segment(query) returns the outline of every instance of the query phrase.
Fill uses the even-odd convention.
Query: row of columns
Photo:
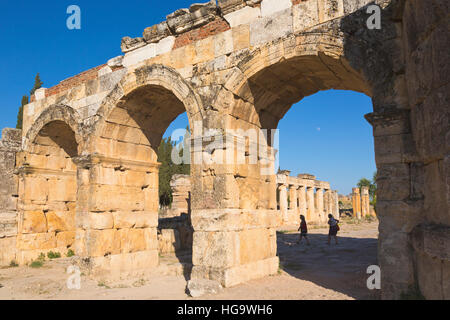
[[[279,184],[278,188],[279,192],[279,199],[280,211],[282,215],[284,223],[295,222],[289,217],[293,216],[296,221],[300,215],[304,215],[308,221],[315,222],[326,222],[328,214],[332,214],[335,218],[339,217],[338,193],[334,190],[311,186],[299,185]],[[288,193],[289,195],[289,202],[288,199]]]
[[[370,203],[369,188],[367,187],[362,187],[361,189],[359,188],[353,188],[352,195],[352,200],[353,212],[356,218],[360,219],[369,215],[371,215],[370,207]]]

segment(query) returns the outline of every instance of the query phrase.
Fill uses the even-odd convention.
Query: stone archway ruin
[[[59,140],[60,154],[71,166],[59,166],[58,177],[77,177],[76,197],[61,199],[66,206],[75,202],[76,212],[75,230],[54,232],[72,232],[74,247],[93,273],[106,272],[121,276],[145,271],[157,265],[155,204],[154,197],[158,165],[153,151],[166,127],[179,113],[187,111],[193,135],[192,144],[198,146],[190,156],[203,161],[191,164],[193,244],[192,285],[199,279],[208,279],[227,286],[275,273],[277,268],[275,229],[281,223],[276,211],[277,176],[261,174],[261,168],[273,166],[271,141],[248,135],[249,130],[274,129],[292,104],[317,91],[333,88],[360,91],[372,97],[373,112],[365,117],[374,127],[376,161],[379,175],[378,214],[380,221],[379,256],[384,298],[397,298],[413,287],[418,287],[426,298],[448,298],[449,254],[449,152],[448,65],[445,54],[448,50],[447,22],[448,6],[445,1],[363,0],[219,0],[176,11],[160,24],[146,29],[142,37],[122,39],[123,55],[47,89],[39,89],[25,108],[22,140],[13,132],[3,135],[0,150],[5,159],[15,155],[16,163],[2,161],[8,186],[1,195],[9,202],[0,214],[8,219],[8,229],[0,230],[1,264],[12,258],[31,256],[35,253],[24,253],[20,231],[30,220],[38,238],[52,237],[38,228],[39,213],[26,220],[27,189],[22,187],[16,172],[26,172],[29,159],[35,158],[36,137],[44,130],[70,133],[71,139]],[[236,143],[247,152],[254,147],[271,151],[256,164],[250,164],[250,152],[246,153],[244,164],[223,164],[204,160],[223,157]],[[367,29],[367,6],[375,4],[381,7],[382,29]],[[56,161],[58,157],[46,152],[47,161]],[[45,208],[48,198],[37,200]],[[110,200],[110,193],[123,201]],[[49,245],[45,240],[37,250]],[[132,207],[120,207],[123,202]]]

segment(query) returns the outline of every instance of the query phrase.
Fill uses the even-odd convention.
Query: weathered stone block
[[[229,23],[232,28],[242,24],[246,24],[250,23],[260,17],[261,17],[261,9],[257,7],[254,8],[246,6],[241,9],[232,12],[227,14],[224,16],[225,20]]]
[[[66,231],[64,232],[58,232],[56,235],[56,239],[57,247],[60,248],[67,248],[72,247],[75,241],[76,233],[75,231]]]
[[[149,43],[155,43],[168,36],[171,34],[169,28],[166,21],[163,22],[158,24],[151,27],[146,28],[143,33],[143,37],[146,42]]]
[[[269,229],[254,229],[252,230],[247,230],[239,232],[240,264],[245,264],[262,260],[269,258],[270,251],[271,245],[269,242],[269,240],[277,241],[271,238]]]
[[[117,231],[118,236],[121,240],[121,253],[129,253],[141,251],[145,251],[147,247],[147,244],[145,236],[145,229],[122,229]]]
[[[143,38],[141,37],[136,38],[124,37],[122,40],[121,46],[122,52],[126,53],[128,52],[142,47],[146,44]]]
[[[9,237],[7,238],[0,238],[0,266],[2,266],[9,265],[11,261],[17,261],[16,254],[16,237]]]
[[[195,279],[188,281],[187,289],[189,292],[190,296],[195,298],[200,297],[207,294],[216,294],[222,291],[222,286],[217,282],[212,280],[202,279]]]
[[[42,211],[25,211],[23,214],[22,230],[21,231],[22,233],[27,234],[43,233],[47,232],[47,223],[45,215]]]
[[[45,213],[46,216],[48,231],[52,232],[71,231],[75,231],[75,211],[60,211],[58,212],[52,211]]]
[[[193,255],[192,257],[193,265],[199,265],[218,268],[228,268],[239,264],[239,235],[235,232],[194,232],[193,241]]]
[[[265,17],[271,16],[280,11],[282,11],[292,7],[292,1],[290,0],[263,0],[261,3],[261,14],[264,18]]]
[[[318,1],[307,1],[305,2],[301,2],[297,5],[292,8],[293,14],[293,31],[298,32],[314,26],[320,23],[319,21]]]
[[[159,231],[161,232],[158,234],[159,252],[162,253],[173,253],[177,251],[177,250],[181,248],[181,242],[180,238],[179,233],[177,230],[173,229],[164,229]]]
[[[107,255],[112,255],[121,253],[121,239],[119,234],[117,230],[111,229],[107,230],[93,230],[89,231],[85,239],[86,243],[86,246],[88,250],[87,254],[92,257],[101,257]]]
[[[293,32],[293,18],[291,9],[286,9],[286,10],[277,12],[271,15],[257,20],[250,24],[250,45],[255,46],[280,38],[287,36]]]
[[[56,236],[54,232],[50,232],[46,233],[22,234],[18,234],[17,241],[17,249],[27,251],[30,250],[43,250],[56,248]]]

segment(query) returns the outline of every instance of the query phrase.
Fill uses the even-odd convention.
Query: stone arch
[[[22,248],[23,253],[19,259],[19,263],[27,263],[38,257],[37,248],[42,248],[44,253],[50,250],[65,255],[69,249],[74,249],[75,237],[75,221],[77,198],[77,167],[75,163],[82,143],[82,137],[80,133],[80,120],[76,111],[70,107],[63,105],[54,105],[42,112],[26,135],[23,151],[17,155],[16,162],[19,187],[19,204],[20,218],[18,226],[18,247]],[[33,245],[27,245],[31,236],[33,240]]]
[[[104,131],[107,120],[118,106],[125,104],[129,99],[145,93],[145,91],[158,90],[171,94],[182,103],[184,109],[187,113],[190,127],[193,128],[195,121],[201,121],[203,118],[203,113],[202,101],[196,92],[180,74],[172,68],[162,65],[156,64],[154,65],[146,66],[136,69],[132,72],[127,73],[111,92],[103,101],[96,115],[98,119],[94,125],[90,133],[87,134],[88,148],[95,151],[95,145],[93,144],[92,137],[99,136]]]
[[[60,122],[65,124],[72,130],[74,134],[75,140],[78,146],[78,151],[82,148],[83,140],[80,127],[81,119],[79,115],[76,110],[66,105],[52,105],[44,110],[33,123],[33,125],[27,132],[24,140],[23,149],[24,151],[29,152],[32,145],[36,139],[43,128],[48,125],[52,122]]]
[[[78,251],[82,256],[91,257],[93,272],[113,270],[112,277],[119,276],[121,270],[139,273],[145,273],[158,264],[159,243],[158,238],[159,216],[159,167],[157,151],[164,133],[169,125],[179,115],[186,111],[192,132],[196,121],[202,121],[202,102],[192,87],[173,69],[160,65],[151,65],[138,68],[126,74],[113,90],[103,101],[97,113],[95,123],[84,131],[87,141],[84,156],[80,157],[79,175],[87,177],[85,184],[91,187],[79,189],[79,198],[86,199],[86,212],[79,212],[79,216],[86,216],[85,221],[80,224]]]
[[[371,97],[372,89],[362,72],[351,67],[344,53],[344,41],[342,36],[333,34],[309,33],[293,35],[287,38],[272,42],[247,53],[234,69],[220,92],[216,96],[214,105],[218,108],[231,115],[233,119],[242,120],[242,126],[254,125],[260,128],[275,129],[278,122],[294,103],[321,90],[334,89],[351,90],[364,93]]]

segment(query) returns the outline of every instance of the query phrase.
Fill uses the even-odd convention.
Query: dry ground
[[[202,297],[204,299],[315,299],[378,299],[378,292],[371,291],[366,288],[366,268],[376,263],[378,223],[364,223],[359,225],[349,224],[342,225],[339,245],[327,246],[326,241],[326,229],[310,229],[311,246],[295,244],[299,235],[295,232],[278,232],[278,254],[281,260],[279,274],[225,289],[219,294]],[[191,299],[185,293],[186,280],[175,257],[165,257],[161,271],[164,275],[156,275],[147,280],[141,279],[132,279],[125,281],[112,283],[89,279],[82,275],[81,290],[69,290],[66,285],[67,276],[66,269],[71,263],[71,258],[59,259],[45,262],[43,267],[35,269],[27,266],[0,269],[0,299],[168,299],[172,300]]]

